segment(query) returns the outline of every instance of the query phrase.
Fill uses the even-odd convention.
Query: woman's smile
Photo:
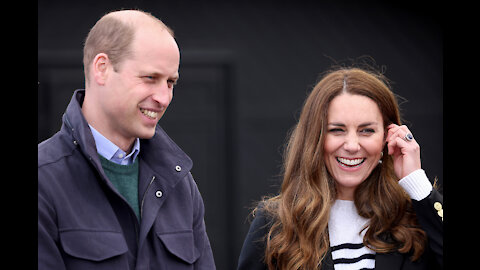
[[[367,158],[351,158],[337,157],[337,160],[340,165],[344,167],[353,168],[355,168],[361,166],[366,159]]]

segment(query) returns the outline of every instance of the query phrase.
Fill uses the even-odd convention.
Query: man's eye
[[[143,79],[146,84],[156,84],[158,80],[159,79],[155,76],[143,76]]]
[[[143,76],[144,79],[148,81],[153,81],[157,78],[154,76]]]
[[[175,86],[177,84],[176,80],[167,80],[168,85],[171,87]]]

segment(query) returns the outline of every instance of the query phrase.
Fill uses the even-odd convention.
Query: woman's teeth
[[[158,114],[158,112],[156,112],[144,109],[141,109],[141,112],[145,115],[151,118],[157,118]]]
[[[339,157],[337,157],[337,161],[342,165],[351,167],[353,166],[357,166],[364,162],[365,158],[353,159],[347,159]]]

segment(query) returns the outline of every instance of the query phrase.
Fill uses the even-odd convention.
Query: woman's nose
[[[356,152],[360,150],[359,140],[357,135],[347,135],[343,146],[346,151],[351,152]]]

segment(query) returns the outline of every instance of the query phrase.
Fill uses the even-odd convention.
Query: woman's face
[[[349,200],[353,200],[354,192],[357,186],[365,180],[379,163],[384,143],[384,127],[381,113],[376,103],[370,98],[364,96],[345,93],[334,98],[331,102],[328,109],[327,124],[327,131],[324,146],[324,155],[326,166],[329,172],[335,180],[337,191],[337,199]]]

